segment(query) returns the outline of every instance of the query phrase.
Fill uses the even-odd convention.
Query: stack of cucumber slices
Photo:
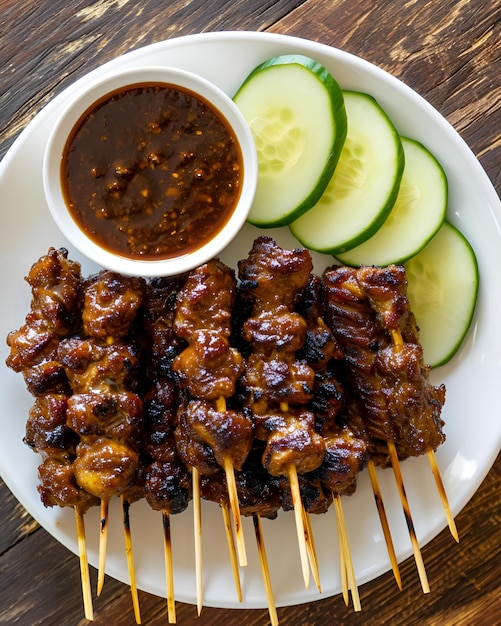
[[[234,99],[250,126],[257,148],[259,167],[257,192],[248,222],[263,228],[286,226],[303,246],[315,251],[330,254],[341,264],[353,266],[402,264],[406,267],[409,299],[417,321],[426,361],[433,367],[446,364],[459,349],[471,324],[478,294],[478,267],[473,249],[462,233],[446,220],[448,200],[448,181],[441,164],[426,147],[414,139],[401,136],[389,116],[371,95],[353,91],[343,91],[329,71],[318,62],[303,55],[282,55],[266,61],[254,69],[239,88]]]

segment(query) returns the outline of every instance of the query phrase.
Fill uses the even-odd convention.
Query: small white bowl
[[[43,182],[46,199],[53,218],[65,237],[84,255],[101,266],[123,274],[149,277],[181,274],[219,255],[238,233],[246,220],[254,198],[257,182],[257,155],[252,135],[245,119],[231,99],[219,88],[207,80],[193,73],[169,67],[152,66],[139,69],[122,70],[86,85],[73,96],[51,133],[45,152],[43,167]],[[152,260],[122,256],[102,247],[87,235],[74,220],[65,201],[61,174],[64,149],[70,135],[85,113],[92,109],[95,103],[124,88],[142,85],[146,83],[156,83],[184,89],[206,101],[224,118],[236,137],[242,157],[243,171],[240,196],[233,212],[221,230],[202,246],[187,254],[164,259]]]

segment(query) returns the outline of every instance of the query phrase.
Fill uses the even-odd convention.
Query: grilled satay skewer
[[[165,278],[153,278],[147,285],[142,311],[141,323],[144,333],[146,360],[146,371],[150,386],[144,398],[145,432],[144,451],[146,458],[144,466],[144,483],[145,498],[152,509],[160,511],[162,516],[164,554],[166,581],[167,610],[169,623],[176,623],[171,525],[171,515],[183,512],[187,507],[192,497],[191,475],[183,464],[177,452],[174,436],[174,430],[177,425],[177,413],[179,397],[172,370],[172,362],[175,357],[184,347],[184,341],[177,338],[173,329],[176,295],[182,283],[181,277]]]
[[[324,439],[326,450],[324,460],[318,469],[314,471],[310,479],[319,480],[326,490],[330,491],[335,508],[338,531],[343,598],[348,602],[348,571],[355,609],[360,611],[360,602],[354,574],[341,500],[341,494],[351,494],[355,490],[358,473],[364,468],[368,458],[367,447],[364,441],[338,424],[338,420],[342,421],[343,412],[346,412],[344,393],[336,375],[336,370],[344,355],[323,317],[323,283],[319,277],[312,274],[296,306],[296,310],[301,313],[307,323],[306,340],[297,355],[306,361],[315,372],[315,382],[314,395],[307,407],[315,414],[316,429]]]
[[[75,457],[75,445],[78,440],[66,425],[67,396],[59,394],[47,394],[36,399],[27,422],[25,441],[34,451],[40,453],[44,459],[38,469],[39,481],[38,490],[43,504],[48,507],[57,506],[68,506],[73,507],[75,514],[76,531],[80,564],[81,578],[85,618],[89,620],[93,620],[93,608],[87,555],[84,516],[88,508],[99,505],[99,499],[78,486],[74,474],[73,461]]]
[[[392,465],[401,499],[423,591],[428,594],[429,586],[405,492],[399,464],[401,459],[426,453],[428,449],[436,449],[445,439],[442,429],[441,411],[445,398],[445,386],[434,387],[429,382],[429,367],[425,366],[414,317],[411,312],[406,293],[405,268],[396,266],[384,268],[366,267],[358,268],[333,268],[324,274],[327,295],[326,304],[330,325],[345,352],[347,368],[346,379],[351,386],[363,412],[365,426],[370,438],[371,456],[375,463],[383,466]]]
[[[311,257],[306,250],[287,251],[279,247],[270,237],[260,237],[255,242],[247,258],[239,263],[240,290],[243,300],[250,303],[250,313],[242,326],[242,336],[251,348],[245,373],[242,379],[256,426],[256,436],[267,441],[262,463],[273,476],[288,476],[294,508],[300,556],[305,587],[309,586],[308,552],[313,559],[315,551],[307,549],[304,528],[304,515],[297,475],[314,470],[321,464],[325,451],[324,441],[314,430],[314,415],[303,407],[312,397],[314,372],[308,365],[296,359],[296,352],[303,346],[306,334],[306,320],[293,310],[300,291],[306,287],[312,268]]]
[[[131,328],[143,298],[145,284],[142,279],[124,277],[104,270],[84,281],[83,291],[84,299],[82,314],[82,338],[74,337],[60,343],[58,357],[69,378],[73,393],[69,402],[68,422],[71,428],[80,435],[81,441],[78,447],[75,463],[77,482],[105,502],[102,509],[106,513],[108,500],[114,495],[121,495],[126,553],[131,582],[131,591],[136,621],[140,624],[140,617],[133,565],[129,515],[130,494],[139,470],[139,455],[142,437],[143,423],[142,403],[135,391],[138,384],[139,360],[136,349],[130,342]],[[105,541],[100,541],[98,592],[102,588],[105,558],[102,552],[105,548]],[[108,524],[106,515],[101,521],[101,529]]]
[[[152,509],[161,512],[164,541],[164,553],[166,580],[168,619],[170,623],[176,623],[174,588],[170,519],[171,515],[185,511],[192,497],[192,487],[190,474],[181,461],[177,453],[173,434],[171,430],[162,431],[162,426],[158,423],[156,429],[147,433],[145,451],[149,459],[144,469],[144,484],[145,498]],[[151,408],[148,401],[152,398],[148,396],[145,400],[145,412],[147,423],[151,416]],[[165,381],[159,384],[164,387]]]
[[[244,538],[234,477],[234,468],[240,468],[250,449],[253,435],[253,425],[251,420],[241,412],[227,408],[227,401],[235,395],[237,381],[244,369],[244,361],[239,351],[230,344],[231,321],[236,291],[236,280],[233,271],[217,260],[213,260],[190,272],[182,289],[178,292],[174,325],[175,333],[188,342],[188,346],[173,361],[173,371],[177,374],[180,385],[189,395],[186,416],[197,439],[212,450],[216,461],[226,472],[230,506],[233,514],[239,559],[242,566],[247,564]]]
[[[39,468],[40,485],[38,489],[45,506],[70,506],[74,507],[80,563],[84,610],[87,619],[93,620],[93,610],[87,556],[84,522],[84,515],[89,506],[97,505],[97,499],[76,486],[71,466],[77,441],[66,427],[66,407],[67,397],[71,392],[64,370],[56,360],[57,348],[61,339],[70,336],[78,329],[81,319],[81,280],[80,265],[68,259],[68,250],[49,248],[48,253],[33,264],[26,278],[32,292],[30,310],[22,327],[8,334],[7,341],[10,351],[6,361],[7,366],[23,375],[28,391],[38,398],[31,410],[27,424],[25,441],[35,452],[39,452],[45,460]]]

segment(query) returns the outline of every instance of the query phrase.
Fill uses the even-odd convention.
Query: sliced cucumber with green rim
[[[433,154],[419,142],[405,137],[401,137],[405,158],[405,166],[396,202],[384,224],[368,240],[346,252],[335,256],[343,264],[354,266],[366,264],[384,266],[391,264],[401,264],[419,252],[438,231],[445,218],[448,198],[448,185],[446,175],[442,167]]]
[[[290,228],[295,237],[305,246],[316,251],[333,254],[342,253],[365,241],[380,228],[388,216],[396,200],[404,167],[404,154],[399,134],[388,116],[372,96],[360,92],[343,91],[348,121],[348,133],[339,161],[329,185],[317,204],[313,208],[291,224]]]
[[[473,249],[462,233],[448,222],[445,222],[437,234],[419,253],[405,264],[408,282],[408,298],[419,328],[420,341],[423,347],[425,361],[433,367],[445,364],[455,355],[462,343],[471,324],[478,295],[479,275],[477,261]]]
[[[248,221],[260,227],[270,227],[286,225],[312,207],[320,198],[331,178],[346,137],[346,114],[341,89],[327,69],[319,63],[303,55],[280,55],[258,66],[247,78],[234,96],[234,100],[246,119],[255,139],[258,157],[258,180],[256,194]]]

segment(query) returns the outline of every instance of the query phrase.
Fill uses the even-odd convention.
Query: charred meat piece
[[[131,343],[116,342],[108,344],[98,339],[73,337],[64,340],[60,343],[57,354],[57,360],[63,367],[70,382],[73,393],[85,393],[127,389],[132,391],[138,386],[140,367],[140,356],[135,345]]]
[[[27,390],[35,397],[42,397],[48,394],[58,394],[69,395],[71,392],[71,387],[64,369],[58,361],[52,360],[48,360],[27,368],[22,371],[22,373]]]
[[[130,392],[122,391],[123,392],[79,393],[73,395],[68,399],[67,412],[67,425],[74,431],[79,434],[82,441],[88,441],[98,437],[106,437],[124,442],[138,451],[142,442],[143,420],[142,402],[136,394]]]
[[[145,286],[144,278],[128,277],[106,270],[102,271],[84,281],[84,302],[82,316],[83,330],[86,335],[106,341],[116,341],[129,335],[133,323],[136,318],[144,296]]]
[[[235,298],[235,292],[236,284],[234,272],[218,260],[213,260],[195,269],[189,273],[182,288],[177,295],[176,312],[174,327],[177,336],[191,342],[193,335],[201,330],[214,331],[227,337],[231,331],[231,316]]]
[[[24,441],[33,451],[39,453],[43,458],[56,457],[69,461],[75,453],[75,447],[79,441],[75,433],[68,428],[66,421],[68,399],[65,395],[57,394],[48,394],[36,399],[30,410],[26,426]]]
[[[39,484],[37,487],[42,503],[47,507],[58,506],[65,507],[63,506],[78,507],[84,514],[91,506],[99,505],[99,499],[79,486],[75,478],[73,465],[70,461],[63,459],[53,457],[49,457],[38,467]]]
[[[146,422],[145,427],[152,438],[156,432],[160,435],[171,430],[174,430],[177,425],[177,411],[179,399],[179,392],[178,388],[170,378],[161,378],[156,380],[152,383],[143,400],[143,408]]]
[[[303,347],[306,337],[307,326],[305,320],[299,314],[292,312],[284,305],[280,305],[276,309],[260,311],[257,316],[250,317],[243,323],[242,334],[243,338],[253,346],[253,351],[267,358],[273,358],[274,355],[293,354]]]
[[[319,276],[311,274],[308,283],[296,305],[296,310],[306,322],[306,335],[302,346],[298,351],[296,355],[298,359],[306,361],[315,372],[324,372],[332,359],[341,360],[344,356],[332,332],[324,320],[323,315],[324,285]]]
[[[39,259],[32,267],[26,279],[32,290],[31,310],[38,319],[44,320],[45,324],[60,336],[66,336],[75,331],[80,322],[81,300],[81,280],[80,265],[68,259],[68,251],[63,248],[58,249],[50,248],[47,254]]]
[[[361,438],[356,436],[347,428],[339,428],[338,432],[324,437],[325,449],[325,455],[322,463],[311,476],[319,479],[326,488],[333,493],[338,494],[349,495],[355,491],[359,472],[365,468],[369,459],[368,447],[366,442]]]
[[[307,285],[312,268],[312,261],[309,252],[303,248],[292,250],[283,249],[270,237],[263,237],[256,238],[252,249],[247,258],[238,263],[239,276],[242,290],[252,298],[256,310],[274,310],[278,305],[283,305],[292,310],[300,292]]]
[[[259,414],[267,410],[268,406],[276,406],[283,402],[300,405],[304,405],[313,398],[313,393],[315,376],[313,370],[305,363],[296,359],[288,360],[277,358],[266,360],[259,355],[253,354],[247,358],[247,367],[242,378],[242,383],[246,388],[254,413]]]
[[[76,481],[79,487],[102,500],[108,500],[113,496],[123,493],[135,483],[139,470],[139,454],[125,443],[105,437],[95,439],[90,443],[80,443],[76,449],[76,457],[73,463],[73,469]]]
[[[241,514],[245,516],[258,514],[262,517],[270,519],[275,519],[281,506],[281,501],[280,486],[277,480],[269,474],[262,464],[263,446],[260,442],[254,442],[253,446],[241,470],[235,474]]]
[[[19,329],[8,334],[7,341],[10,351],[6,361],[7,366],[17,372],[53,360],[60,340],[75,333],[80,322],[81,308],[81,285],[80,264],[67,260],[68,250],[50,248],[47,254],[39,259],[31,268],[26,280],[31,287],[32,295],[30,312],[26,315],[25,324]]]
[[[189,346],[173,359],[172,370],[177,374],[179,383],[183,389],[187,389],[192,396],[212,400],[216,400],[220,397],[228,398],[234,395],[236,390],[236,382],[244,370],[244,361],[239,351],[231,346],[226,336],[214,330],[200,330],[193,333]]]
[[[300,474],[312,471],[321,465],[325,454],[325,444],[323,438],[314,430],[315,418],[312,413],[304,409],[289,410],[281,415],[282,423],[276,422],[276,427],[268,436],[263,456],[263,465],[272,476],[288,475],[290,464],[294,465]]]
[[[201,475],[211,475],[217,473],[221,466],[218,465],[213,451],[209,444],[202,440],[195,429],[191,428],[188,414],[184,406],[180,406],[178,413],[178,424],[174,433],[177,452],[182,461],[188,469],[197,468]]]
[[[152,460],[145,469],[145,483],[144,487],[145,497],[152,510],[165,510],[172,514],[178,514],[186,509],[192,496],[191,483],[191,477],[185,466],[181,461],[176,448],[173,432],[165,432],[162,437],[155,436],[155,442],[146,446],[146,450]]]
[[[186,342],[176,335],[173,328],[174,311],[177,294],[184,281],[184,277],[161,277],[150,280],[146,285],[145,294],[139,314],[139,325],[144,329],[141,339],[146,357],[146,372],[150,380],[155,381],[161,379],[172,378],[172,362],[176,355],[186,347]]]
[[[183,408],[181,421],[193,439],[210,447],[218,464],[223,468],[227,457],[231,458],[232,463],[236,470],[241,468],[251,448],[254,430],[252,420],[241,412],[231,410],[219,411],[209,402],[202,400],[190,400]]]

